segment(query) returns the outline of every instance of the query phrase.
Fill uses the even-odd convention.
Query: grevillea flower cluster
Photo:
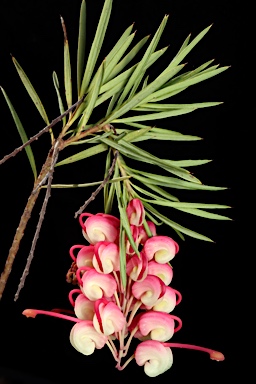
[[[146,220],[144,208],[142,202],[135,198],[128,203],[126,210],[131,232],[136,248],[132,246],[128,238],[125,239],[126,262],[125,264],[127,280],[125,287],[121,278],[120,263],[120,220],[116,217],[109,214],[100,213],[94,214],[86,213],[80,214],[79,221],[87,245],[75,245],[70,248],[70,255],[73,261],[67,278],[79,287],[72,289],[69,294],[69,300],[73,308],[74,316],[54,311],[47,311],[32,309],[27,309],[22,313],[28,317],[34,317],[38,314],[44,314],[69,320],[75,323],[70,332],[70,342],[77,351],[85,355],[90,355],[97,349],[102,349],[105,345],[109,348],[116,362],[116,368],[121,371],[134,359],[139,366],[144,366],[145,373],[150,377],[154,377],[167,371],[173,364],[172,348],[177,347],[197,350],[209,353],[211,359],[220,361],[225,359],[222,353],[206,348],[185,344],[173,343],[169,341],[182,327],[182,320],[171,313],[180,302],[182,298],[181,293],[171,286],[173,275],[173,269],[170,262],[179,251],[179,246],[171,237],[158,235],[154,223]],[[137,340],[135,350],[131,351],[132,340]]]

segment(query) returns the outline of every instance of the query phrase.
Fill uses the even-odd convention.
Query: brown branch
[[[51,165],[48,174],[48,181],[47,188],[45,196],[40,213],[38,222],[32,243],[29,255],[27,259],[27,262],[22,275],[17,291],[15,295],[14,300],[15,302],[19,297],[19,295],[21,290],[24,286],[26,278],[29,273],[30,266],[34,256],[34,253],[41,229],[45,215],[46,210],[47,206],[51,193],[51,186],[53,178],[54,168],[58,158],[60,141],[58,140],[57,140],[54,146],[54,150],[53,152]]]
[[[40,189],[37,189],[35,193],[33,193],[37,186],[45,177],[48,172],[52,162],[52,147],[47,156],[46,160],[38,177],[33,187],[32,193],[30,195],[22,215],[20,219],[19,225],[17,229],[6,261],[4,269],[0,277],[0,300],[6,285],[7,281],[12,269],[12,267],[22,239],[28,222],[31,216],[31,213],[33,209],[37,199],[39,195]]]
[[[109,180],[114,170],[114,169],[118,155],[118,151],[116,151],[114,156],[113,161],[110,168],[109,169],[108,174],[101,184],[99,186],[91,195],[89,199],[85,202],[83,206],[81,206],[79,210],[76,212],[75,213],[75,218],[77,218],[79,214],[81,214],[84,210],[89,204],[89,203],[93,201],[101,190],[106,184]]]
[[[55,125],[64,117],[69,113],[76,107],[80,105],[84,99],[84,97],[82,97],[62,114],[56,118],[48,125],[41,130],[35,135],[31,137],[28,141],[19,147],[18,147],[13,151],[9,154],[3,157],[0,161],[0,165],[12,157],[13,157],[27,146],[31,144],[33,141],[37,140],[40,136],[46,132],[47,132]]]

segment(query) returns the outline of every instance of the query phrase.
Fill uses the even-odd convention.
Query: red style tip
[[[29,318],[30,317],[35,318],[37,314],[35,310],[31,309],[27,309],[23,311],[22,314]]]

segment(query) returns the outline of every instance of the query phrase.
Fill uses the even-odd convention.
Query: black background
[[[228,187],[225,191],[184,194],[184,200],[212,202],[231,205],[233,209],[220,212],[229,215],[232,221],[212,221],[180,215],[178,220],[183,224],[214,239],[214,244],[188,238],[180,244],[180,251],[173,262],[174,270],[173,286],[183,293],[183,301],[174,313],[183,319],[183,328],[175,337],[176,342],[196,344],[219,350],[225,354],[226,360],[222,363],[211,361],[206,354],[174,349],[174,367],[154,380],[160,383],[170,379],[176,384],[189,380],[201,383],[229,378],[235,368],[236,344],[235,334],[238,326],[237,302],[241,300],[241,290],[237,288],[239,272],[238,257],[244,252],[240,235],[242,228],[242,178],[239,170],[241,158],[239,153],[245,144],[246,127],[243,127],[243,135],[239,134],[239,112],[237,96],[241,71],[238,62],[238,52],[240,45],[239,21],[239,1],[179,1],[115,0],[105,43],[100,57],[101,61],[125,29],[135,21],[136,41],[148,34],[153,35],[165,14],[170,14],[169,20],[158,47],[171,46],[150,74],[155,77],[169,62],[190,32],[193,37],[213,22],[212,28],[186,59],[190,70],[211,59],[230,68],[218,76],[192,87],[177,98],[178,102],[223,101],[223,105],[197,111],[188,115],[156,122],[160,126],[203,137],[203,141],[188,143],[159,143],[152,150],[152,143],[147,143],[144,147],[170,159],[205,158],[213,159],[213,162],[195,169],[195,175],[205,184]],[[122,372],[116,371],[114,362],[106,347],[87,358],[75,351],[69,342],[69,334],[72,324],[63,320],[39,316],[35,319],[28,319],[20,314],[26,308],[50,309],[56,307],[69,308],[67,295],[71,287],[64,280],[70,264],[69,247],[83,240],[79,226],[73,214],[92,193],[92,188],[77,191],[53,190],[30,273],[18,301],[14,303],[13,298],[28,255],[42,200],[40,196],[24,237],[0,306],[0,383],[26,382],[65,383],[78,380],[85,383],[91,376],[96,383],[104,375],[108,380],[128,382],[136,377],[147,383],[151,379],[143,374],[143,369],[133,362]],[[13,54],[26,72],[37,91],[51,120],[58,116],[58,106],[51,77],[53,70],[57,71],[61,84],[63,76],[63,38],[60,20],[60,14],[66,23],[74,70],[80,0],[12,0],[1,0],[0,85],[5,89],[17,111],[29,137],[34,135],[44,124],[21,83],[9,56]],[[25,153],[20,153],[0,167],[1,195],[0,246],[0,265],[2,270],[20,217],[32,187],[33,179]],[[55,175],[55,182],[78,183],[101,180],[104,169],[104,156],[99,156],[73,165],[59,168]],[[1,122],[0,159],[20,144],[20,139],[3,96],[0,100]],[[104,0],[88,0],[88,42],[92,40]],[[49,134],[32,145],[38,166],[42,165],[49,148]],[[102,194],[86,209],[93,213],[103,210]],[[175,235],[169,228],[161,227],[162,234]],[[169,217],[176,219],[178,215],[170,210]]]

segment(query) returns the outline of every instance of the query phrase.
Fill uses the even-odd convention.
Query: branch
[[[57,140],[54,146],[54,148],[51,165],[48,174],[48,181],[47,188],[45,196],[40,213],[38,222],[35,234],[32,243],[29,255],[27,259],[27,262],[21,278],[20,281],[17,291],[14,298],[14,301],[17,301],[18,298],[21,290],[24,286],[26,278],[29,273],[30,266],[33,259],[34,255],[35,248],[37,243],[45,215],[46,210],[47,206],[51,193],[51,186],[53,178],[54,168],[58,158],[59,152],[60,141],[58,140]],[[46,182],[45,178],[44,179]]]
[[[99,186],[91,195],[89,199],[85,202],[83,206],[81,206],[79,210],[75,213],[75,218],[77,218],[79,214],[81,214],[84,210],[89,204],[89,203],[93,201],[101,190],[106,184],[109,180],[114,170],[114,169],[119,152],[117,151],[116,151],[114,156],[113,161],[110,168],[109,169],[108,174],[101,184]]]
[[[83,101],[84,100],[84,96],[80,99],[62,114],[53,120],[50,124],[45,127],[35,135],[31,137],[28,141],[19,147],[17,147],[14,151],[7,155],[3,157],[0,161],[0,165],[12,157],[13,157],[27,146],[31,144],[33,141],[37,140],[40,136],[46,132],[47,132],[55,125],[64,117],[76,107],[80,105]]]

